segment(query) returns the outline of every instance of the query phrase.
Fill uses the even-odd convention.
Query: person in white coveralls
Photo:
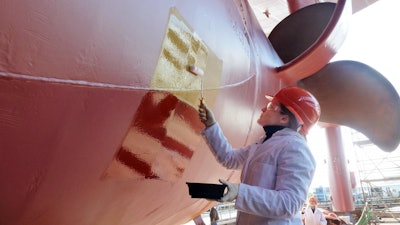
[[[266,104],[257,122],[265,130],[265,136],[253,144],[235,149],[231,146],[225,137],[220,126],[216,121],[212,112],[202,99],[199,108],[199,117],[206,128],[201,132],[218,162],[228,169],[242,169],[240,183],[232,183],[220,178],[220,182],[227,185],[228,190],[219,201],[223,202],[235,200],[235,207],[237,211],[237,225],[245,225],[302,224],[300,209],[307,200],[307,193],[313,177],[316,165],[315,160],[306,142],[305,136],[310,128],[317,122],[320,116],[320,106],[315,97],[307,91],[298,87],[286,87],[277,92],[274,96],[266,96]]]
[[[318,202],[316,198],[314,197],[310,197],[308,203],[308,205],[304,212],[303,216],[304,222],[305,225],[327,225],[327,221],[325,218],[325,217],[321,211],[316,207],[318,204]]]

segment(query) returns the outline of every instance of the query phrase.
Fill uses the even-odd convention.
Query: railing
[[[376,217],[371,214],[371,210],[367,203],[365,206],[359,219],[355,225],[360,225],[375,224],[379,224],[379,218]]]

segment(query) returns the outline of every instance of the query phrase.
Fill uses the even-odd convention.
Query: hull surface
[[[190,198],[185,182],[203,182],[216,183],[220,177],[238,180],[238,174],[224,169],[216,163],[200,135],[202,127],[197,115],[201,78],[188,72],[186,67],[194,63],[204,70],[204,96],[224,128],[229,128],[234,122],[241,129],[228,129],[226,134],[236,147],[260,137],[262,131],[253,123],[263,102],[259,97],[267,89],[271,94],[279,88],[279,81],[274,76],[273,68],[281,63],[244,2],[233,4],[229,1],[165,1],[156,4],[148,2],[122,1],[93,1],[66,1],[46,2],[8,1],[2,5],[0,20],[0,93],[1,173],[0,204],[1,224],[79,225],[96,224],[182,224],[209,208],[213,202]]]

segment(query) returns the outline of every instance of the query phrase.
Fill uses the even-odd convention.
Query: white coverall
[[[327,222],[322,212],[316,208],[314,212],[313,213],[312,209],[309,207],[308,206],[304,213],[305,225],[326,225],[327,223]]]
[[[235,207],[238,211],[237,218],[237,225],[283,225],[295,224],[302,225],[300,210],[307,198],[307,193],[315,171],[315,161],[307,145],[304,137],[292,129],[286,128],[276,132],[273,136],[262,144],[263,137],[259,142],[237,149],[233,149],[224,136],[218,123],[216,123],[202,131],[202,133],[216,158],[222,165],[229,169],[242,169],[241,180],[235,205]]]

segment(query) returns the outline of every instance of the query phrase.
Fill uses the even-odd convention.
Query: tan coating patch
[[[170,9],[170,15],[159,58],[151,84],[151,88],[169,89],[176,96],[181,100],[186,102],[191,105],[197,107],[200,94],[202,76],[193,75],[188,69],[190,65],[195,65],[200,68],[205,72],[203,78],[203,87],[217,87],[220,80],[220,76],[222,68],[222,62],[209,49],[187,24],[179,14],[175,8]],[[215,77],[211,79],[207,74],[213,74]]]
[[[209,106],[214,104],[220,82],[222,63],[180,18],[175,9],[171,9],[170,15],[161,51],[151,85],[152,90],[160,89],[163,91],[150,91],[145,94],[136,112],[131,125],[117,153],[103,176],[105,178],[152,179],[175,182],[181,178],[191,161],[196,145],[201,140],[200,131],[203,127],[196,113],[199,102],[202,76],[198,76],[189,72],[189,65],[195,65],[204,71],[203,80],[203,87],[209,88],[203,92]]]

